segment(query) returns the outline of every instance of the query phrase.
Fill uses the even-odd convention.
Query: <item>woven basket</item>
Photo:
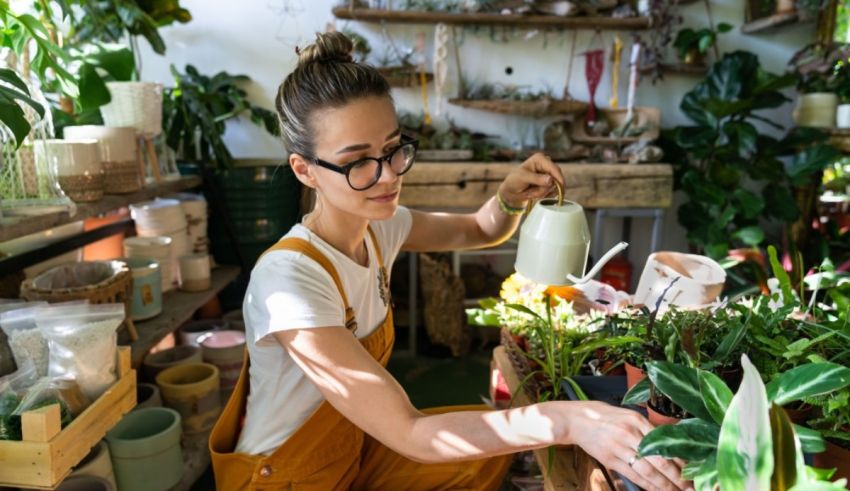
[[[432,343],[449,346],[454,357],[460,357],[468,353],[471,340],[471,332],[467,325],[463,302],[465,295],[465,289],[462,279],[453,273],[449,265],[437,260],[426,254],[419,254],[419,279],[424,301],[424,313],[426,330]]]
[[[450,99],[449,103],[455,105],[468,108],[513,115],[537,117],[580,113],[588,108],[587,103],[571,100],[561,100],[548,98],[535,101],[493,100],[478,100]]]
[[[108,82],[107,86],[111,95],[111,102],[100,108],[105,125],[112,127],[133,127],[143,133],[145,137],[154,137],[162,133],[162,84],[147,82]]]
[[[521,382],[524,381],[522,385],[524,391],[532,401],[538,401],[541,393],[548,388],[548,384],[542,374],[538,374],[530,376],[534,371],[528,359],[524,354],[525,350],[517,344],[511,332],[507,328],[503,327],[500,331],[501,339],[501,345],[505,347],[505,350],[512,365]]]
[[[412,65],[402,65],[398,66],[394,66],[380,67],[376,68],[392,87],[412,87],[420,84],[420,77],[416,67]],[[432,73],[426,73],[426,83],[430,83],[434,77]]]
[[[125,307],[125,324],[133,341],[137,340],[138,336],[130,315],[133,298],[132,292],[133,286],[132,274],[126,263],[119,261],[93,261],[66,264],[52,268],[32,279],[24,281],[21,286],[21,297],[30,301],[64,302],[75,300],[88,300],[91,304],[114,303],[123,303]]]

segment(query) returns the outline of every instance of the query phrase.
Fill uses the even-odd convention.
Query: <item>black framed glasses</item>
[[[400,176],[409,171],[413,164],[418,146],[418,140],[402,134],[400,143],[397,147],[384,156],[377,158],[367,157],[342,165],[337,165],[314,157],[313,160],[315,164],[338,173],[345,175],[350,187],[361,192],[371,187],[379,181],[384,166],[383,162],[388,162],[393,171]]]

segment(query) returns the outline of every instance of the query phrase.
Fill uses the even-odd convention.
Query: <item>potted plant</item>
[[[724,23],[720,23],[715,30],[707,27],[702,29],[684,28],[678,32],[674,41],[673,45],[681,62],[691,65],[704,65],[707,52],[717,41],[718,34],[729,32],[732,28],[731,24]]]
[[[801,95],[794,113],[794,120],[798,125],[803,126],[833,128],[836,122],[836,109],[838,105],[839,97],[836,91],[840,89],[845,92],[847,88],[840,85],[847,82],[846,65],[846,60],[850,59],[850,47],[836,43],[826,45],[818,43],[814,43],[797,52],[788,62],[797,78],[797,88]]]
[[[829,363],[814,363],[801,366],[784,373],[773,382],[765,385],[760,374],[746,356],[742,354],[743,380],[736,394],[717,377],[709,372],[662,363],[653,366],[654,375],[670,396],[697,416],[677,424],[657,427],[643,438],[638,450],[640,458],[655,455],[686,460],[687,464],[683,469],[683,477],[694,481],[696,491],[712,491],[719,487],[725,490],[764,489],[785,489],[801,491],[810,489],[843,490],[847,480],[834,483],[824,482],[805,466],[802,452],[817,452],[823,450],[824,442],[817,432],[792,424],[780,406],[793,400],[829,394],[850,384],[850,369]]]
[[[836,127],[843,129],[850,128],[850,56],[836,62],[833,73],[835,89],[839,104],[836,113]]]

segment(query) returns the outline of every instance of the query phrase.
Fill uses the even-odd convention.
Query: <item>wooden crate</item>
[[[0,441],[0,486],[17,486],[41,489],[51,489],[57,486],[106,434],[114,426],[136,405],[136,372],[131,367],[131,352],[129,347],[119,347],[117,361],[118,381],[95,401],[66,428],[61,429],[59,405],[54,405],[35,411],[27,412],[22,415],[22,425],[23,441]]]

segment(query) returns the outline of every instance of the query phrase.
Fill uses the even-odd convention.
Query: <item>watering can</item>
[[[548,285],[572,285],[585,283],[594,277],[609,260],[629,245],[625,242],[620,242],[603,255],[589,273],[584,275],[591,241],[591,237],[583,207],[577,203],[563,200],[563,188],[556,182],[558,197],[538,201],[531,210],[521,227],[515,269],[524,277],[535,282]]]

